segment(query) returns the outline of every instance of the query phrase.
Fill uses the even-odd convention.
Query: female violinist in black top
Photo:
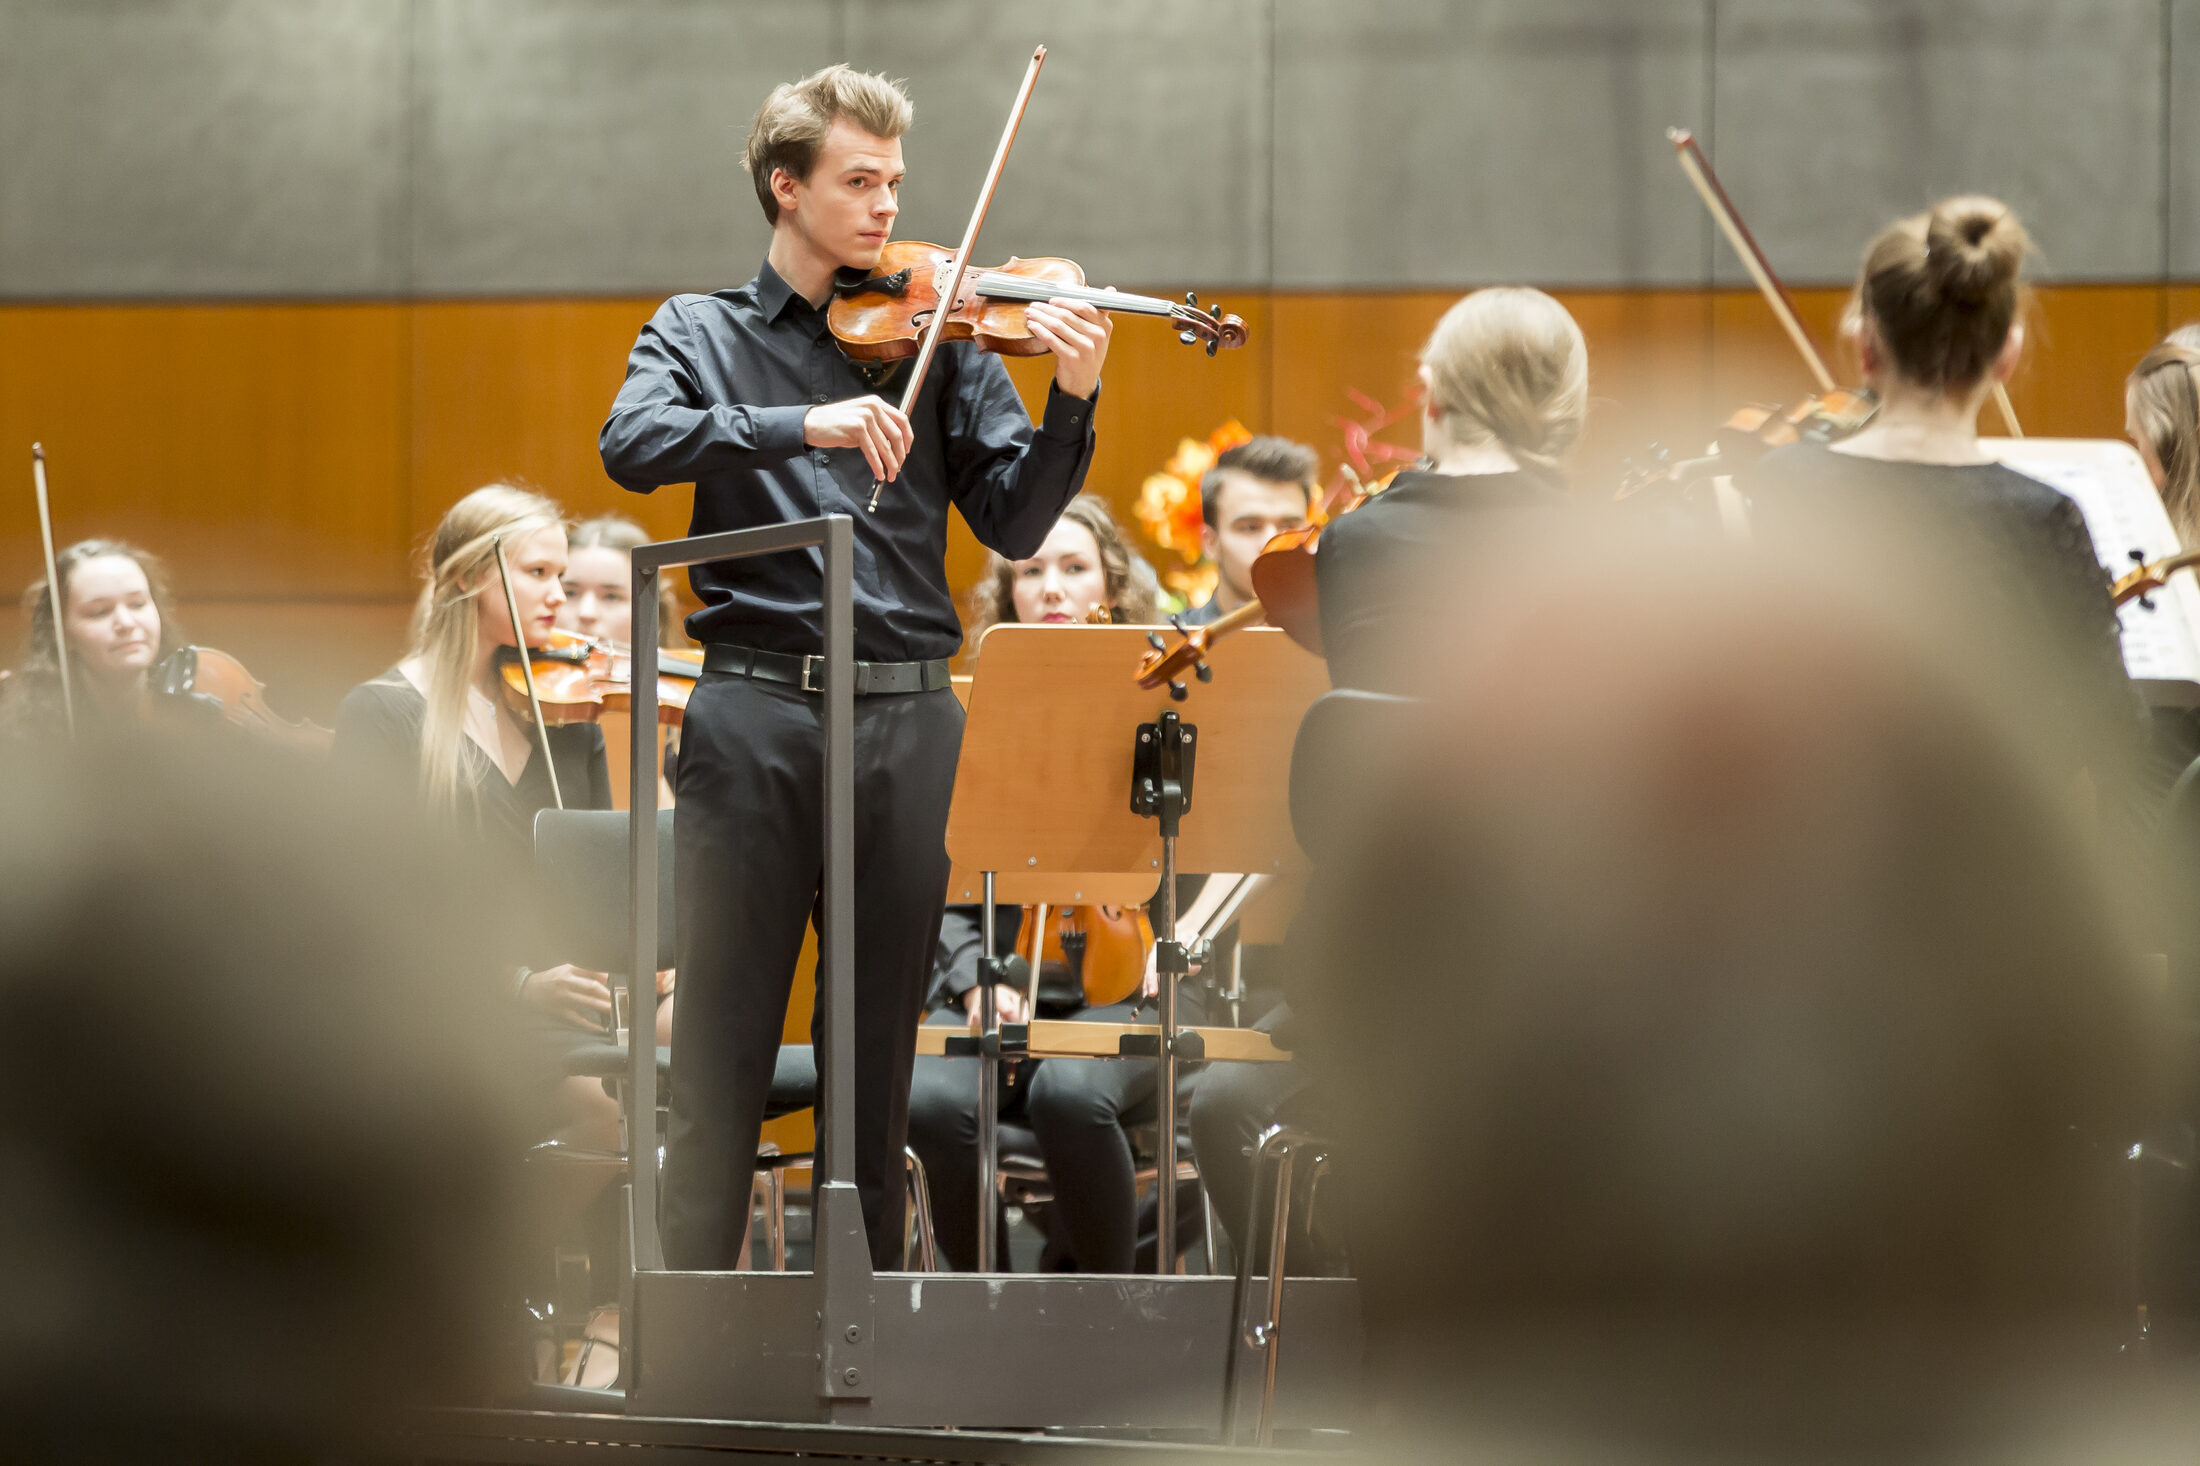
[[[547,641],[562,602],[567,553],[564,514],[554,502],[525,490],[499,484],[474,490],[448,511],[429,544],[409,654],[391,670],[350,690],[339,708],[331,759],[338,773],[365,771],[415,795],[433,816],[474,832],[499,856],[518,862],[530,858],[534,815],[555,802],[532,722],[505,697],[497,653],[516,642],[495,560],[495,540],[501,536],[525,638],[531,646]],[[602,733],[592,722],[548,727],[547,739],[566,808],[609,809],[612,803]],[[526,973],[519,981],[520,996],[544,1015],[579,1028],[600,1029],[611,1014],[611,996],[602,976],[565,965]]]
[[[65,548],[55,556],[69,666],[71,701],[78,728],[129,726],[142,717],[149,671],[183,640],[173,610],[165,568],[154,555],[122,541],[90,538]],[[22,598],[30,633],[22,665],[0,682],[0,731],[17,736],[61,736],[70,722],[62,702],[59,649],[45,580],[28,586]]]
[[[1928,550],[1944,579],[1959,586],[1969,611],[2019,626],[2065,692],[2026,698],[2039,717],[2068,720],[2050,736],[2076,740],[2073,762],[2094,766],[2094,783],[2122,777],[2137,746],[2138,704],[2125,672],[2107,579],[2078,506],[2062,493],[1996,462],[1981,445],[1976,421],[1987,396],[2013,372],[2023,346],[2021,267],[2031,247],[2027,232],[2006,205],[1987,197],[1965,195],[1884,227],[1867,246],[1848,313],[1865,379],[1880,404],[1866,428],[1829,446],[1801,442],[1769,452],[1744,478],[1755,532],[1770,546],[1826,547],[1836,535],[1873,558]]]
[[[1133,1272],[1140,1241],[1135,1162],[1123,1126],[1153,1116],[1155,1066],[1144,1062],[1050,1058],[1021,1064],[1016,1082],[1002,1092],[1003,1118],[1030,1129],[1054,1188],[1051,1252],[1088,1274]],[[1084,494],[1070,503],[1035,555],[1016,560],[994,554],[973,596],[972,641],[998,622],[1076,626],[1100,614],[1120,624],[1152,624],[1157,620],[1158,580],[1126,540],[1103,499]],[[912,1075],[909,1142],[926,1164],[941,1250],[957,1269],[974,1267],[976,1247],[977,1064],[960,1059],[920,1058]],[[934,1021],[960,1024],[978,1012],[981,909],[951,905],[945,915],[929,998]],[[1042,972],[1041,1015],[1129,1021],[1128,1003],[1093,1009],[1063,994],[1058,1007],[1048,1005],[1052,974]],[[997,1013],[1010,1024],[1028,1019],[1025,990],[1001,985],[993,990]],[[1002,907],[996,940],[1012,951],[1022,913]],[[1187,924],[1206,913],[1199,908],[1186,913]]]
[[[1489,288],[1465,296],[1444,314],[1422,350],[1418,373],[1423,393],[1424,466],[1399,473],[1385,490],[1324,528],[1314,561],[1323,640],[1333,685],[1391,692],[1413,692],[1401,655],[1420,643],[1398,634],[1400,624],[1438,608],[1457,551],[1479,531],[1501,529],[1509,520],[1550,511],[1565,502],[1559,462],[1581,434],[1588,401],[1587,351],[1579,326],[1559,302],[1534,288]]]

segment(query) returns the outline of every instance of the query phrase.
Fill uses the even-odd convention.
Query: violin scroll
[[[1218,302],[1201,308],[1195,291],[1186,291],[1184,306],[1172,310],[1171,315],[1180,325],[1179,340],[1189,346],[1205,341],[1207,355],[1212,358],[1219,349],[1243,347],[1250,336],[1242,318],[1223,312]]]
[[[2128,553],[2135,567],[2115,580],[2111,588],[2112,604],[2118,608],[2135,600],[2145,609],[2153,609],[2154,604],[2149,598],[2152,592],[2164,588],[2168,583],[2169,577],[2180,570],[2200,565],[2200,550],[2187,550],[2147,563],[2142,550],[2134,549]]]
[[[1147,634],[1152,651],[1142,659],[1137,675],[1138,686],[1151,690],[1167,687],[1172,701],[1184,701],[1189,691],[1182,679],[1188,673],[1203,683],[1212,681],[1213,671],[1206,658],[1213,643],[1244,627],[1261,623],[1264,613],[1261,603],[1253,600],[1207,625],[1186,629],[1177,617],[1170,620],[1180,639],[1172,648],[1158,631]]]

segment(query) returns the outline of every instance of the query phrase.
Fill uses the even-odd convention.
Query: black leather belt
[[[805,692],[822,693],[825,659],[821,656],[785,654],[720,643],[706,643],[703,670],[792,686]],[[950,686],[949,662],[943,660],[903,662],[855,662],[854,694],[859,696],[915,693],[944,689]]]

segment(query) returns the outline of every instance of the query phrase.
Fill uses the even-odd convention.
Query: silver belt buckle
[[[821,684],[813,679],[813,672],[822,667],[824,659],[820,656],[806,654],[803,658],[799,684],[800,690],[806,693],[822,693],[824,690]]]

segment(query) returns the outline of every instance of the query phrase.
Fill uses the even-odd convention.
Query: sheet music
[[[2113,580],[2136,568],[2130,552],[2137,549],[2151,563],[2182,548],[2137,451],[2119,440],[2049,439],[1984,439],[1983,446],[2004,464],[2069,496],[2079,505],[2105,573]],[[2151,612],[2134,600],[2119,611],[2122,652],[2128,673],[2135,678],[2200,682],[2200,592],[2189,573],[2181,573],[2149,597],[2156,605]]]

